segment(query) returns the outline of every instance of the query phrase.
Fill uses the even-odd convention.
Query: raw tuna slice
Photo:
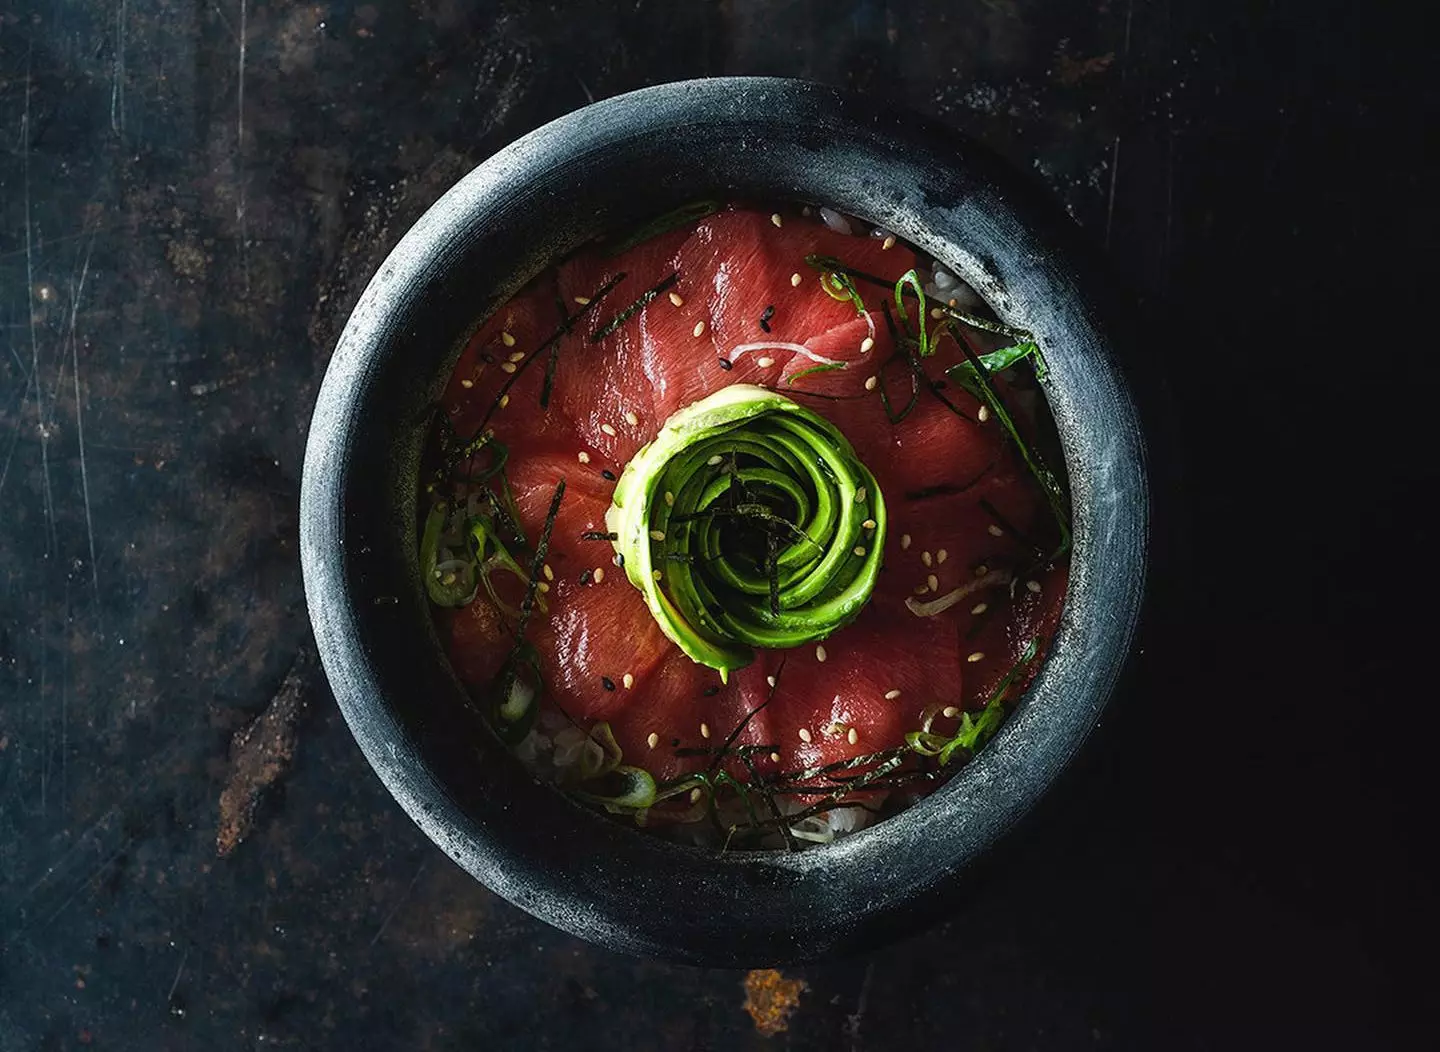
[[[912,618],[902,620],[891,611],[872,605],[855,623],[833,634],[823,645],[825,660],[819,662],[815,646],[785,652],[783,670],[779,672],[775,697],[767,711],[786,768],[822,765],[897,746],[906,732],[918,728],[922,711],[929,704],[959,704],[963,694],[963,675],[955,624]],[[779,665],[778,655],[772,655],[772,668]]]
[[[533,354],[558,328],[558,316],[548,278],[537,280],[482,325],[464,348],[441,400],[456,432],[466,439],[475,433],[488,413],[497,438],[511,446],[540,442],[561,442],[572,439],[575,427],[563,412],[539,413],[538,408],[544,369],[543,356],[527,363],[525,357]],[[495,407],[503,392],[509,396],[503,408]]]
[[[569,312],[578,312],[595,294],[623,274],[601,302],[595,303],[562,344],[555,369],[554,398],[561,408],[577,425],[582,446],[617,471],[652,437],[658,426],[646,365],[647,330],[656,318],[676,318],[679,313],[664,290],[616,327],[614,320],[675,271],[675,256],[689,232],[682,230],[664,234],[617,257],[607,256],[602,249],[588,250],[559,267],[559,291]],[[612,332],[596,340],[607,328]]]

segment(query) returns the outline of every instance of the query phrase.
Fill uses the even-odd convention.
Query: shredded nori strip
[[[581,540],[594,541],[614,541],[618,539],[618,534],[612,532],[596,531],[584,531],[581,535]]]
[[[678,280],[678,271],[675,271],[645,292],[637,299],[618,313],[589,339],[592,345],[602,341],[617,330],[636,313],[644,308],[664,291],[675,285]]]
[[[614,257],[642,243],[671,230],[699,220],[720,210],[722,203],[714,200],[703,200],[686,205],[664,214],[642,225],[623,238],[607,246],[606,256]]]
[[[930,499],[937,497],[958,495],[967,491],[984,479],[995,466],[995,461],[988,464],[970,481],[960,484],[941,484],[903,493],[904,499],[916,501]]]

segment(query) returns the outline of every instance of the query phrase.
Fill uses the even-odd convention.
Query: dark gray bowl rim
[[[662,85],[607,100],[555,120],[495,154],[448,191],[401,240],[360,297],[329,364],[308,435],[300,514],[302,566],[315,639],[332,689],[361,749],[389,791],[424,832],[467,872],[516,905],[559,928],[618,950],[710,965],[776,965],[860,949],[905,933],[935,913],[939,897],[1034,805],[1070,762],[1100,719],[1131,653],[1147,579],[1150,508],[1145,436],[1095,290],[1085,286],[1063,222],[1022,181],[975,144],[938,124],[809,82],[763,78],[723,78]],[[1075,546],[1062,625],[1039,675],[993,742],[957,776],[928,799],[875,827],[806,852],[716,855],[634,832],[537,786],[491,734],[475,725],[430,624],[414,554],[416,471],[427,412],[467,333],[548,262],[607,229],[709,196],[812,200],[881,224],[952,266],[1007,320],[1037,333],[1052,371],[1047,393],[1064,445],[1074,508]]]

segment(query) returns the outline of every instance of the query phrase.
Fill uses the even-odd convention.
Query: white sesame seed
[[[977,418],[980,423],[984,423],[989,420],[990,413],[987,406],[982,405],[979,409],[977,414]]]
[[[553,581],[555,577],[553,569],[550,564],[547,563],[542,566],[543,573],[547,581]]]
[[[514,374],[517,370],[516,364],[508,361],[501,363],[501,369],[508,374]]]
[[[939,308],[932,308],[931,312],[931,317],[938,320],[944,317],[944,312]]]
[[[460,381],[462,387],[466,389],[474,388],[474,381],[470,379],[463,379]]]
[[[853,549],[853,554],[858,557],[863,557],[866,553],[866,549],[862,546],[855,546]]]
[[[948,718],[955,718],[960,714],[960,710],[954,706],[947,706],[942,711],[942,715]]]
[[[654,580],[658,582],[658,581],[662,580],[663,575],[661,570],[657,569],[652,572],[652,576]]]
[[[996,524],[993,523],[988,525],[987,529],[991,536],[1000,537],[1004,535],[1004,530]]]
[[[782,227],[782,216],[778,213],[771,214],[770,220],[774,226],[778,228]]]
[[[578,462],[582,464],[587,464],[591,461],[588,452],[580,451],[577,455]]]
[[[658,541],[662,541],[665,539],[665,535],[663,531],[653,530],[649,534],[652,540]]]
[[[677,307],[683,306],[684,302],[683,298],[678,293],[671,291],[668,297],[670,302]]]
[[[847,737],[848,744],[854,745],[858,743],[858,733],[855,728],[851,727],[848,732]]]
[[[930,590],[934,591],[938,591],[938,579],[936,575],[932,574],[927,576],[927,584]]]
[[[812,733],[806,728],[800,728],[798,734],[799,737],[802,742],[809,743],[812,741]]]
[[[777,681],[775,675],[769,675],[765,678],[767,679],[767,683],[771,688],[775,687]]]
[[[933,557],[931,552],[927,550],[924,550],[921,556],[923,564],[928,567],[933,564]]]
[[[757,366],[763,369],[767,369],[771,367],[775,364],[774,359],[768,356],[757,358]]]
[[[617,433],[614,427],[607,422],[600,425],[601,432],[608,436],[614,437]]]
[[[507,407],[510,401],[510,397],[508,393],[501,396],[498,403],[499,408],[503,409]]]
[[[513,363],[517,363],[524,360],[526,356],[525,352],[515,351],[508,356],[508,360]]]
[[[975,568],[975,576],[982,577],[988,573],[988,568],[984,563]]]
[[[815,652],[816,661],[823,663],[827,658],[827,653],[826,648],[822,645],[817,645]]]
[[[579,305],[586,306],[591,302],[590,298],[582,296],[574,296],[574,302]]]
[[[895,246],[897,240],[894,235],[887,235],[882,243],[882,250],[889,250]]]
[[[700,732],[702,737],[708,739],[710,736],[710,730],[707,723],[702,722],[700,725]]]
[[[797,287],[801,284],[802,278],[800,273],[797,272],[792,274],[790,280],[792,287]]]
[[[628,411],[624,414],[624,418],[628,426],[634,427],[638,425],[638,416],[632,411]]]
[[[948,556],[947,550],[942,548],[936,551],[936,560],[937,564],[942,564],[947,560]]]
[[[692,335],[698,338],[705,332],[705,323],[704,320],[697,322],[692,331]]]
[[[716,466],[723,462],[723,456],[719,454],[716,454],[707,459],[707,466]]]
[[[603,567],[596,567],[593,573],[593,582],[598,584],[604,581],[605,571]]]
[[[864,504],[868,496],[868,492],[865,487],[859,487],[856,491],[854,498],[855,503]]]
[[[980,602],[971,609],[971,614],[977,616],[984,613],[988,608],[988,604],[984,602]]]
[[[911,536],[907,533],[902,535],[900,543],[902,550],[908,550],[912,542]]]
[[[927,584],[922,583],[913,589],[914,594],[919,595],[927,594],[930,590]]]
[[[861,353],[868,353],[873,349],[875,341],[872,337],[867,336],[861,343],[859,348]]]
[[[651,732],[646,739],[648,747],[653,750],[659,744],[659,737],[657,733]]]
[[[550,592],[550,585],[545,582],[541,582],[537,586],[537,590],[542,594]]]
[[[501,333],[502,344],[507,347],[511,347],[515,345],[515,339],[513,335],[507,331]]]
[[[1041,583],[1035,580],[1031,580],[1026,583],[1027,590],[1033,593],[1039,594],[1042,589],[1040,584]]]
[[[801,212],[802,216],[808,217],[812,215],[812,209],[808,206],[803,206]]]
[[[870,519],[866,519],[862,524],[862,528],[868,530],[874,530],[877,526],[876,520]]]
[[[781,756],[779,752],[771,752],[770,757],[771,761],[777,763],[781,762]]]
[[[701,789],[699,787],[692,789],[689,795],[689,799],[691,803],[696,803],[702,798],[703,794]]]
[[[865,380],[864,386],[867,391],[872,391],[878,386],[878,377],[872,375]]]
[[[973,652],[967,656],[966,660],[970,663],[976,663],[980,661],[984,658],[983,652],[977,652]]]
[[[622,684],[627,689],[633,688],[635,680],[633,674],[626,672],[622,678]]]
[[[895,700],[901,696],[901,691],[898,689],[891,689],[884,694],[884,698],[887,700]]]

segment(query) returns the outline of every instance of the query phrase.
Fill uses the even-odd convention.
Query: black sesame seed
[[[618,567],[623,567],[625,561],[622,553],[617,553],[614,558],[614,564]]]
[[[494,364],[496,360],[494,356],[488,352],[483,352],[479,355],[482,361],[488,364]]]
[[[707,697],[714,696],[719,692],[720,688],[717,686],[712,685],[704,689],[703,694]]]
[[[725,371],[730,371],[733,367],[733,363],[726,359],[720,358],[722,359],[718,359],[718,363],[721,369]]]
[[[682,741],[678,738],[672,738],[671,741],[672,747],[679,747]]]
[[[772,330],[769,323],[775,313],[775,309],[774,305],[768,305],[762,313],[759,320],[759,324],[762,330],[768,333]]]
[[[602,685],[606,691],[613,691],[616,689],[615,684],[609,677],[602,676]]]
[[[607,469],[602,469],[601,473],[602,477],[608,481],[616,481],[616,475]]]
[[[580,575],[579,580],[580,584],[585,585],[590,583],[593,577],[593,570],[587,567]]]

